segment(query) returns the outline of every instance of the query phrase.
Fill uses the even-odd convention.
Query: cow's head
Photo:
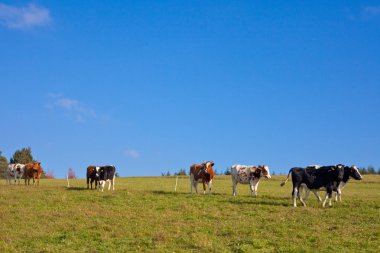
[[[33,162],[32,169],[36,171],[38,171],[42,170],[41,163],[37,161],[35,162]]]
[[[95,174],[96,178],[99,178],[101,169],[99,168],[101,167],[97,166],[95,168]]]
[[[213,168],[214,162],[210,161],[204,163],[204,167],[205,173],[209,174],[213,173]]]
[[[350,172],[350,177],[354,178],[356,180],[362,180],[362,178],[363,178],[358,169],[354,164],[352,167],[351,165]]]
[[[269,179],[270,177],[271,179],[270,170],[269,172],[269,167],[265,165],[260,166],[259,167],[261,170],[261,175]]]

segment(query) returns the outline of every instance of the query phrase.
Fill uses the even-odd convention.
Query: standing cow
[[[7,184],[11,185],[12,183],[12,179],[14,176],[14,169],[16,164],[9,164],[6,169],[6,173],[5,171],[6,177],[6,184]]]
[[[335,195],[334,201],[337,202],[338,200],[341,201],[341,198],[342,190],[348,182],[350,178],[352,178],[356,180],[362,180],[362,176],[359,171],[357,167],[354,165],[350,167],[339,164],[340,165],[336,165],[339,166],[343,167],[343,178],[339,183],[338,181],[338,185],[335,189],[334,187]],[[319,195],[317,190],[313,189],[315,190],[311,190],[315,195],[317,197],[318,201],[322,201]],[[308,200],[309,191],[310,191],[306,186],[305,188],[305,200]],[[308,168],[312,168],[317,169],[320,167],[308,166]],[[326,189],[322,189],[320,190],[324,190]]]
[[[109,185],[108,190],[110,190],[111,186],[111,184],[114,191],[115,189],[115,182],[116,168],[112,165],[107,165],[109,166],[104,166],[96,167],[96,175],[99,181],[98,186],[99,184],[99,190],[103,192],[104,188],[106,182],[109,182]]]
[[[91,185],[91,189],[93,189],[93,182],[95,182],[95,189],[97,188],[98,184],[98,179],[97,175],[96,166],[91,165],[87,167],[87,171],[86,175],[87,181],[87,189],[89,189],[89,185]]]
[[[242,165],[233,165],[231,168],[231,173],[233,193],[233,197],[237,195],[236,190],[236,186],[238,183],[245,184],[250,184],[251,196],[257,196],[257,191],[259,182],[261,177],[270,178],[271,178],[269,170],[269,167],[264,165],[260,166],[250,165],[252,166]]]
[[[35,162],[29,163],[25,165],[24,169],[25,185],[30,185],[30,178],[33,178],[33,185],[35,185],[37,180],[37,185],[39,185],[40,178],[42,174],[43,170],[41,166],[41,163],[37,161],[38,162]]]
[[[16,165],[15,163],[14,172],[14,179],[16,184],[17,181],[18,179],[18,184],[20,184],[21,179],[24,174],[25,165],[23,164],[17,163]]]
[[[192,193],[193,186],[198,194],[198,190],[197,188],[198,182],[202,182],[204,191],[204,195],[206,192],[206,183],[208,186],[209,190],[209,194],[211,194],[212,180],[213,182],[214,174],[214,169],[213,171],[214,162],[210,161],[208,161],[201,164],[194,164],[190,166],[190,187],[191,193]]]
[[[329,200],[329,206],[332,206],[331,201],[331,197],[333,189],[338,187],[339,182],[343,179],[343,175],[344,171],[342,166],[324,166],[317,169],[309,168],[301,168],[297,167],[290,169],[287,177],[285,181],[281,183],[283,187],[288,180],[291,173],[292,177],[293,189],[292,193],[293,199],[293,206],[296,207],[296,203],[297,197],[305,207],[307,204],[303,201],[301,193],[299,195],[300,187],[304,184],[308,188],[312,190],[317,190],[322,188],[326,188],[326,196],[322,205],[324,208],[328,198]]]

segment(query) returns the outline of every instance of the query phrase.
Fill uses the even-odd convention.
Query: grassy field
[[[285,176],[275,176],[271,179],[261,181],[257,198],[250,198],[248,185],[237,185],[238,196],[233,198],[230,176],[217,176],[214,183],[212,195],[189,195],[189,177],[179,177],[177,191],[174,193],[175,177],[117,178],[115,192],[101,192],[85,189],[85,179],[71,180],[71,188],[66,188],[66,180],[42,179],[39,187],[5,186],[5,180],[0,181],[0,252],[380,252],[380,175],[365,176],[363,181],[350,181],[343,191],[343,202],[333,203],[333,207],[323,209],[312,194],[306,208],[302,207],[293,208],[291,198],[291,182],[283,187],[278,186]]]

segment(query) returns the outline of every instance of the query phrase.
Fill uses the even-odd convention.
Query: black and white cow
[[[350,178],[352,178],[356,180],[362,180],[362,176],[359,171],[357,167],[354,165],[350,167],[339,164],[339,165],[336,166],[342,166],[344,171],[343,174],[343,179],[339,182],[338,187],[334,189],[335,193],[335,197],[334,201],[337,202],[338,200],[341,201],[341,198],[342,190],[348,182]],[[322,201],[318,193],[318,190],[311,190],[315,195],[319,201]],[[308,200],[308,195],[310,190],[306,187],[305,188],[305,200]],[[310,166],[307,167],[311,168],[318,169],[318,167]]]
[[[291,173],[292,177],[293,189],[292,193],[293,199],[293,206],[296,207],[297,206],[296,201],[298,197],[303,205],[306,206],[306,204],[303,200],[301,194],[299,194],[300,188],[303,184],[309,189],[314,190],[322,189],[322,188],[326,189],[326,196],[323,202],[323,208],[325,205],[328,198],[329,200],[329,206],[332,206],[331,202],[331,198],[333,190],[338,187],[340,181],[342,181],[344,174],[344,166],[324,166],[317,169],[311,168],[301,168],[297,167],[290,169],[287,178],[281,185],[283,187],[288,180]]]
[[[106,182],[109,182],[109,185],[108,190],[110,190],[112,184],[113,191],[115,188],[115,177],[116,171],[115,166],[111,165],[106,165],[108,166],[100,166],[96,167],[96,176],[98,179],[99,184],[98,182],[99,191],[100,189],[103,193],[104,187]]]
[[[257,191],[259,182],[261,177],[270,178],[271,178],[269,170],[269,167],[264,165],[260,166],[252,165],[251,166],[245,165],[232,165],[230,171],[231,169],[231,173],[233,192],[233,196],[236,196],[236,187],[238,183],[245,184],[250,184],[251,196],[257,196]]]

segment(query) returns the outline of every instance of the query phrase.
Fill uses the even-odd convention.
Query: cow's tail
[[[289,177],[292,171],[292,169],[290,169],[287,177],[285,181],[280,184],[282,186],[284,186],[289,179]]]

